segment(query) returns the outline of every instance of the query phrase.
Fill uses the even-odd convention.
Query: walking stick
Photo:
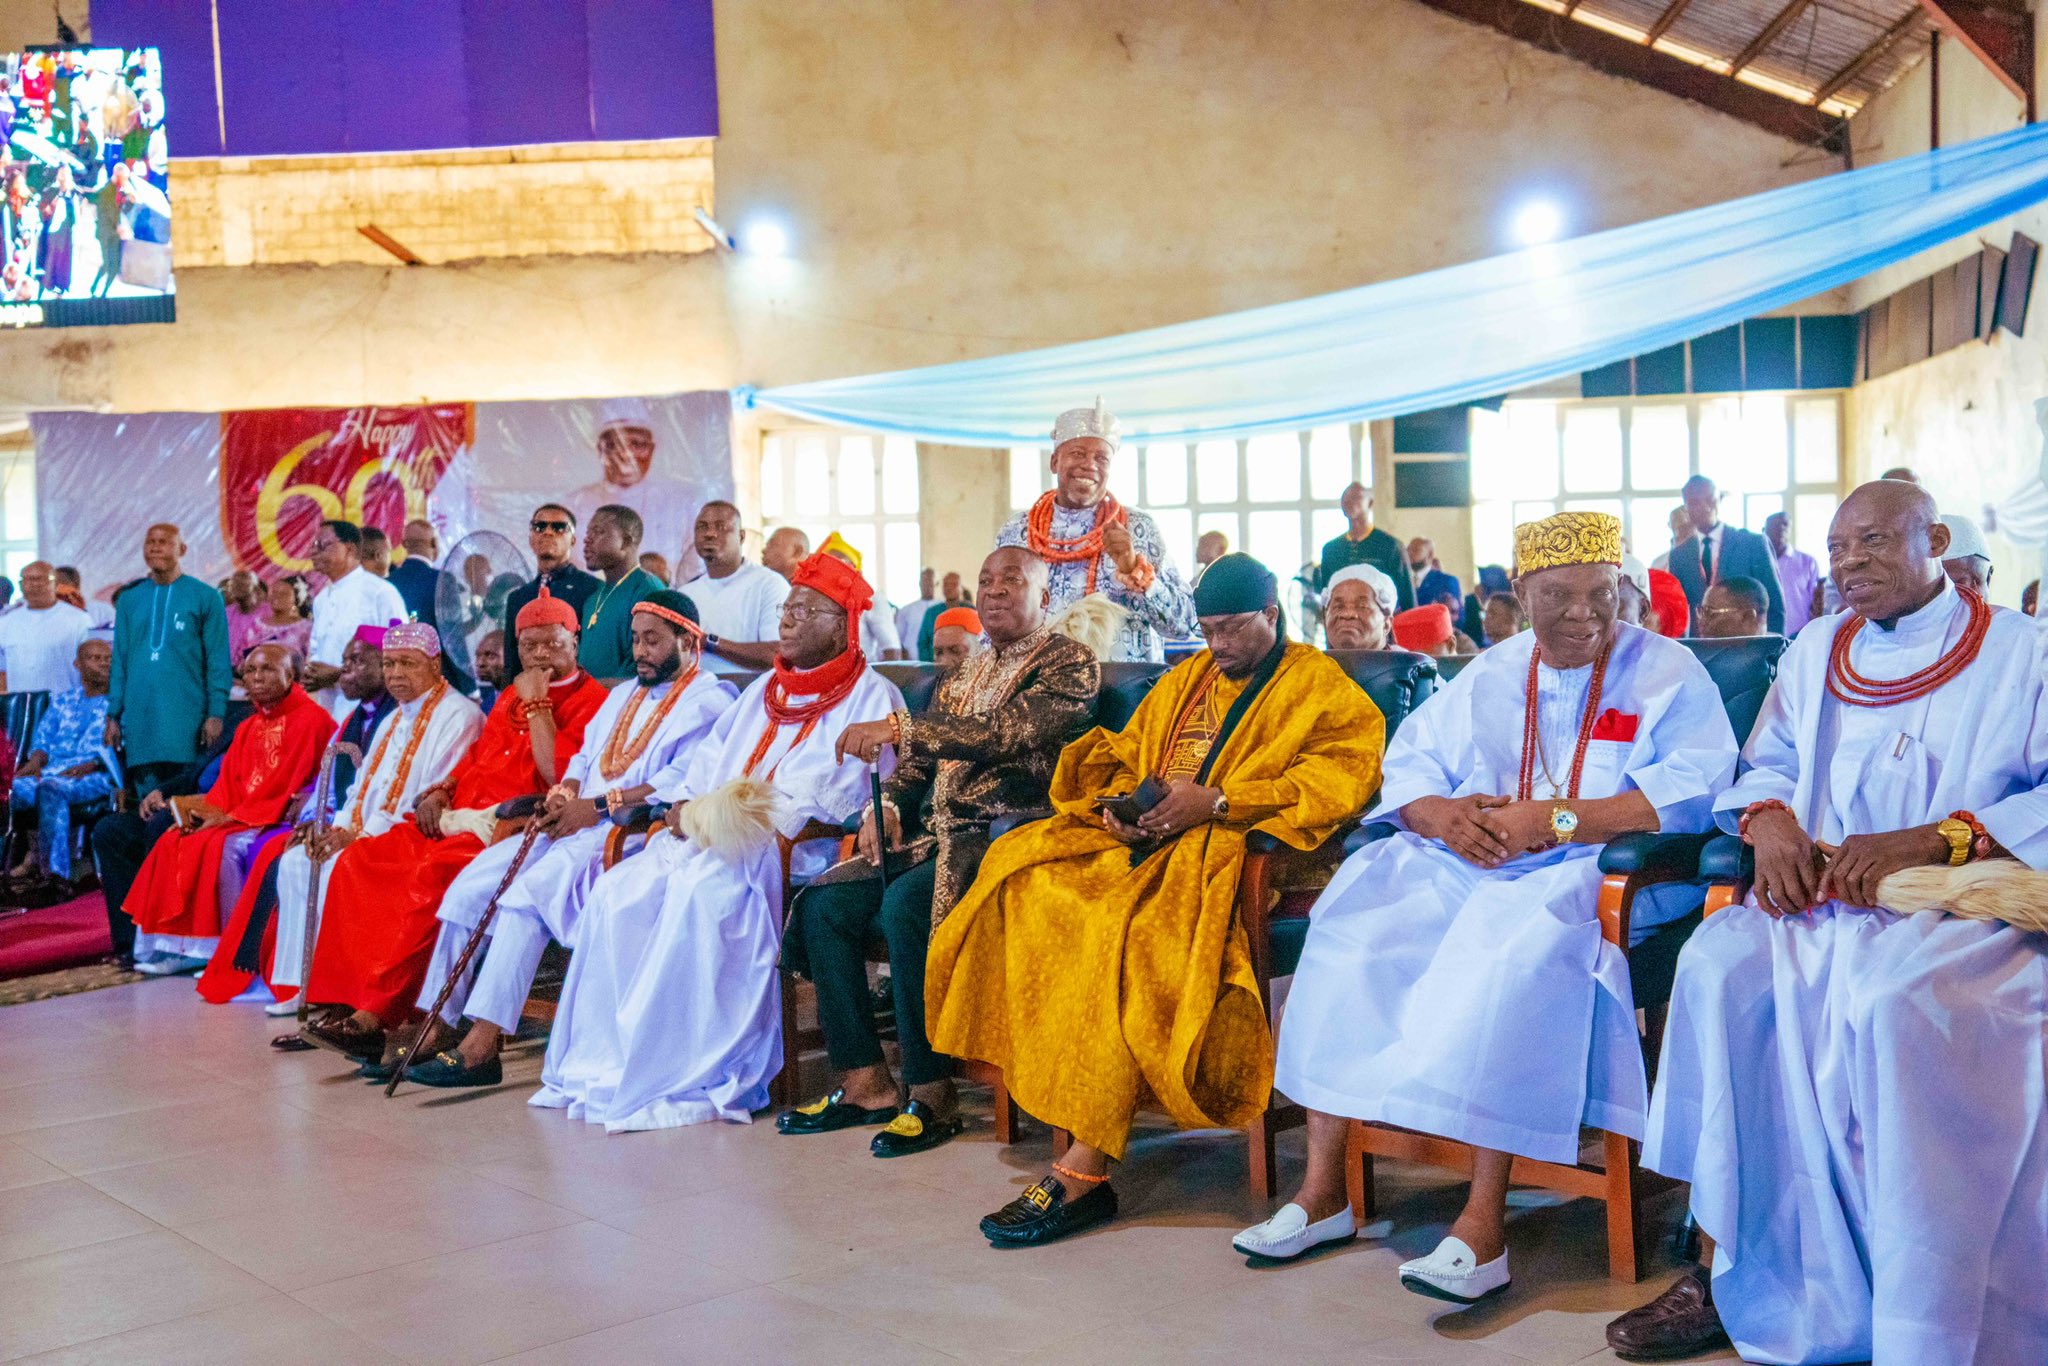
[[[877,869],[882,889],[886,891],[889,880],[886,863],[887,855],[887,838],[881,778],[878,765],[870,767],[870,785],[874,824],[876,836]]]
[[[295,1020],[302,1029],[308,1021],[310,1008],[309,986],[318,926],[318,903],[324,854],[324,836],[332,827],[328,809],[335,759],[345,753],[360,767],[363,755],[355,744],[336,739],[323,752],[313,798],[314,814],[308,848],[311,870],[307,894],[298,1006]],[[369,776],[358,771],[358,781],[367,782]]]
[[[494,920],[501,898],[510,888],[540,833],[540,820],[536,817],[527,826],[512,860],[436,997],[430,1010],[385,1086],[385,1098],[392,1097],[406,1071],[416,1060],[424,1042],[486,936]]]

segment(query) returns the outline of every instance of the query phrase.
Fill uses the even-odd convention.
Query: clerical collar
[[[1883,634],[1879,637],[1890,643],[1909,643],[1930,635],[1945,634],[1956,606],[1960,599],[1952,581],[1944,574],[1940,589],[1934,598],[1921,608],[1898,618],[1888,631],[1881,623],[1871,622]]]

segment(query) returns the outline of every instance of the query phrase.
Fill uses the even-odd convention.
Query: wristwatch
[[[1960,866],[1969,860],[1975,835],[1974,828],[1967,822],[1952,816],[1936,821],[1936,830],[1949,844],[1948,866]]]
[[[1229,819],[1229,804],[1226,796],[1219,791],[1212,808],[1212,818],[1219,821]]]
[[[715,634],[706,632],[702,639],[702,648],[707,651],[718,652],[720,645],[720,638]]]
[[[1579,827],[1579,816],[1567,803],[1557,802],[1552,807],[1550,815],[1550,825],[1559,844],[1572,843]]]

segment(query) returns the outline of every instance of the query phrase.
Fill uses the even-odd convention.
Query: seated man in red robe
[[[522,672],[496,703],[476,741],[447,777],[417,794],[412,820],[344,844],[324,896],[308,999],[346,1008],[306,1026],[309,1038],[365,1060],[368,1076],[396,1062],[400,1041],[386,1031],[412,1012],[439,929],[435,912],[447,887],[492,838],[500,805],[522,797],[537,797],[552,787],[582,743],[586,726],[606,699],[606,689],[577,667],[578,623],[574,608],[544,590],[515,618]]]
[[[124,903],[140,934],[175,941],[173,973],[204,968],[239,895],[255,852],[272,828],[285,821],[296,794],[311,777],[334,730],[333,720],[298,685],[300,658],[286,646],[270,644],[253,648],[243,662],[243,683],[255,712],[237,731],[213,784],[201,798],[176,798],[177,824],[154,843]],[[154,790],[144,797],[137,813],[145,822],[170,801]]]

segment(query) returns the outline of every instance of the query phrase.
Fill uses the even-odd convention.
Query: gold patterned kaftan
[[[1114,1157],[1122,1156],[1133,1112],[1149,1094],[1183,1127],[1243,1127],[1265,1108],[1271,1094],[1272,1040],[1235,902],[1248,831],[1262,830],[1299,849],[1314,848],[1361,811],[1378,785],[1385,729],[1379,710],[1338,664],[1309,646],[1290,644],[1273,676],[1246,712],[1209,776],[1230,803],[1230,820],[1196,826],[1132,866],[1129,849],[1101,826],[1094,799],[1132,791],[1144,776],[1167,771],[1173,739],[1224,715],[1244,684],[1215,675],[1207,651],[1180,664],[1159,681],[1121,734],[1094,729],[1063,751],[1050,790],[1057,814],[994,841],[968,894],[932,934],[926,984],[929,1029],[935,1049],[1000,1065],[1020,1107]]]

